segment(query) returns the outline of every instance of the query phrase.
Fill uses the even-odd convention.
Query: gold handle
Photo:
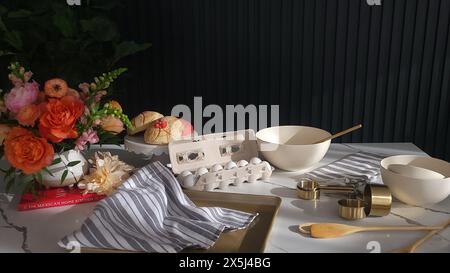
[[[442,229],[442,226],[393,226],[374,226],[372,227],[360,227],[360,231],[414,231],[433,230],[438,230]]]
[[[360,124],[353,127],[340,132],[333,135],[320,140],[313,143],[314,144],[316,144],[324,142],[341,136],[354,131],[358,129],[362,128],[362,125]]]

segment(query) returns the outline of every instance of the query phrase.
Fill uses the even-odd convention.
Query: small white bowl
[[[398,174],[409,177],[417,179],[444,179],[445,177],[441,174],[437,172],[424,168],[416,166],[411,165],[397,164],[391,164],[388,169]]]
[[[330,140],[316,144],[311,144],[332,135],[328,132],[318,128],[302,126],[281,126],[262,129],[256,135],[259,149],[264,158],[277,168],[289,171],[298,171],[306,169],[321,161],[327,152],[332,141]]]
[[[426,156],[402,155],[385,158],[381,162],[381,173],[384,184],[388,186],[394,196],[401,201],[410,205],[421,206],[429,204],[434,204],[442,201],[450,195],[450,163],[434,158]],[[440,179],[432,178],[424,179],[411,177],[411,175],[395,173],[389,169],[389,165],[397,164],[406,165],[423,168],[443,175],[446,178]]]

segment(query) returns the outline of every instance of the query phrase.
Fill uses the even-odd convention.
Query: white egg
[[[216,164],[212,166],[211,169],[212,172],[217,172],[223,170],[223,169],[222,165],[218,164]]]
[[[271,171],[272,169],[272,168],[269,162],[265,161],[263,161],[266,171],[267,170]]]
[[[260,158],[255,157],[251,159],[250,162],[251,164],[256,165],[260,164],[262,162]]]
[[[203,175],[209,172],[207,168],[203,167],[202,167],[198,169],[197,170],[195,175],[198,177]]]
[[[231,161],[232,162],[228,162],[225,166],[226,171],[227,170],[231,170],[232,169],[237,168],[237,164],[235,162]]]
[[[248,162],[245,160],[240,160],[237,164],[238,167],[244,167],[248,165]]]
[[[194,176],[195,175],[191,174],[190,175],[183,177],[182,184],[185,187],[193,187],[195,185],[195,181]]]
[[[192,175],[192,172],[188,171],[184,171],[178,175],[181,177],[185,177],[189,175]]]
[[[184,171],[180,173],[177,177],[177,179],[182,186],[183,184],[184,178],[190,175],[193,175],[192,172],[188,171]]]

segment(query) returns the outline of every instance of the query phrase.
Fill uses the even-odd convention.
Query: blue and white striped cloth
[[[112,249],[143,252],[178,252],[186,248],[199,248],[206,249],[212,246],[223,231],[235,230],[245,228],[252,222],[256,215],[224,208],[198,207],[183,193],[179,184],[170,171],[159,162],[155,162],[144,167],[131,176],[113,195],[100,201],[94,209],[93,213],[83,224],[80,230],[63,238],[58,244],[65,248],[76,243],[85,248],[91,248]]]
[[[303,174],[300,178],[309,178],[316,181],[326,183],[326,182],[342,184],[362,184],[370,182],[376,182],[378,177],[380,174],[380,161],[387,156],[366,152],[360,151],[360,152],[348,155],[327,165],[318,168],[310,172]]]

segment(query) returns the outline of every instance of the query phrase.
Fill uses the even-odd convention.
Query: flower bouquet
[[[95,78],[93,83],[82,83],[78,86],[79,90],[70,88],[65,80],[57,78],[51,79],[45,82],[41,89],[39,84],[32,79],[33,73],[25,70],[19,63],[12,63],[8,68],[10,72],[9,77],[13,87],[9,92],[0,91],[0,152],[11,165],[10,169],[2,169],[7,192],[15,184],[22,184],[24,190],[30,192],[34,191],[43,185],[47,187],[56,187],[74,185],[88,170],[88,163],[80,152],[88,148],[93,144],[120,143],[118,136],[126,127],[132,127],[128,118],[122,111],[120,104],[115,101],[104,102],[107,91],[115,79],[125,72],[125,68],[118,69]]]

